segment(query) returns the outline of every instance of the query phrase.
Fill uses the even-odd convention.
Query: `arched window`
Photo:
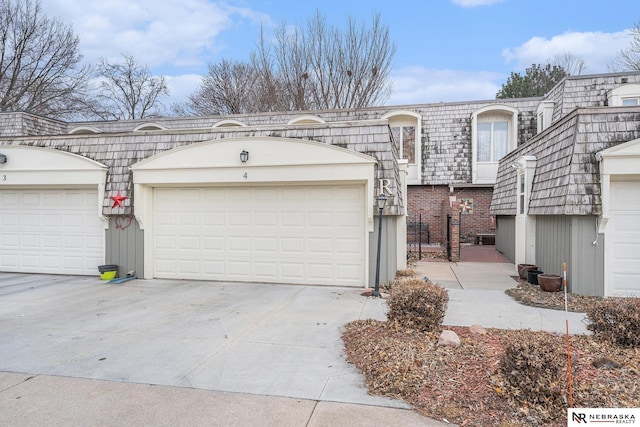
[[[292,119],[286,124],[290,125],[294,125],[315,124],[322,124],[326,123],[325,120],[324,120],[317,116],[313,115],[302,115],[304,116],[299,116]]]
[[[91,126],[78,126],[73,128],[67,133],[70,134],[76,135],[87,134],[95,134],[102,133],[102,130],[99,129]]]
[[[415,112],[404,110],[399,111],[393,111],[385,114],[381,117],[388,120],[393,140],[398,146],[400,159],[408,160],[408,169],[407,184],[421,184],[421,165],[422,161],[421,156],[421,122],[422,116]]]
[[[608,94],[608,106],[640,106],[640,84],[625,84],[613,89]]]
[[[135,131],[141,131],[160,130],[166,130],[168,129],[164,126],[154,123],[142,123],[132,130]]]
[[[240,121],[232,119],[226,119],[215,123],[211,126],[214,128],[223,127],[246,127],[248,126],[244,123]]]
[[[518,111],[511,107],[503,105],[493,105],[480,109],[472,114],[472,166],[473,183],[480,184],[495,184],[499,160],[517,147],[517,123]]]

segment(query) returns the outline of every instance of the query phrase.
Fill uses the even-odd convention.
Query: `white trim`
[[[100,129],[92,126],[77,126],[69,130],[68,134],[80,134],[78,135],[85,134],[97,134],[102,133],[104,132]]]
[[[293,118],[287,122],[287,125],[296,125],[317,124],[324,124],[327,122],[320,117],[313,115],[304,115]]]
[[[132,130],[135,132],[147,131],[164,130],[168,130],[168,128],[167,127],[156,123],[151,122],[147,122],[137,126]]]
[[[530,197],[532,189],[532,184],[534,179],[537,161],[534,156],[526,155],[520,157],[513,165],[517,170],[516,188],[517,202],[517,211],[515,219],[515,264],[525,263],[530,264],[535,264],[536,234],[536,216],[528,214]],[[524,182],[525,186],[524,193],[524,211],[520,214],[520,208],[521,204],[520,199],[520,176],[524,176]]]
[[[637,181],[640,186],[640,138],[617,145],[597,153],[595,158],[600,162],[601,188],[601,201],[602,207],[599,224],[599,233],[604,233],[604,296],[611,296],[613,292],[613,280],[611,268],[614,256],[611,239],[607,238],[607,234],[611,230],[608,226],[610,218],[611,196],[612,181],[625,180]]]
[[[226,127],[247,127],[247,124],[244,123],[240,121],[232,119],[224,119],[213,124],[211,128]]]

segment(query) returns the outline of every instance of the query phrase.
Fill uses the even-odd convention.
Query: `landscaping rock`
[[[440,335],[438,342],[438,346],[447,346],[456,347],[460,346],[460,339],[456,333],[450,330],[444,330]]]
[[[469,327],[469,329],[472,334],[481,335],[486,335],[487,332],[485,328],[484,328],[480,325],[473,325]]]

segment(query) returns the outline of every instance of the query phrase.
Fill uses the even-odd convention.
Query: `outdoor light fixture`
[[[3,154],[0,153],[0,164],[6,164],[7,162],[7,156]]]
[[[379,210],[378,238],[377,254],[376,265],[375,286],[374,290],[372,294],[373,297],[380,297],[379,288],[380,259],[381,249],[381,243],[382,221],[382,213],[385,205],[388,200],[384,193],[381,193],[376,199],[377,206]]]
[[[242,150],[240,154],[240,159],[242,163],[246,163],[248,160],[249,156],[249,152],[245,150]]]

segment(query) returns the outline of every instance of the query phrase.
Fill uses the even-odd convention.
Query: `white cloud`
[[[597,32],[569,32],[549,38],[539,37],[533,37],[521,45],[514,48],[505,49],[502,54],[507,63],[515,62],[515,68],[522,71],[533,64],[543,64],[557,55],[569,53],[585,61],[587,73],[599,73],[607,71],[607,66],[617,55],[620,50],[628,46],[631,39],[628,31],[611,33]]]
[[[182,74],[184,75],[169,76],[165,76],[166,82],[170,92],[169,99],[164,101],[167,107],[173,104],[173,103],[186,101],[191,94],[198,88],[202,80],[202,75],[196,74]]]
[[[463,7],[471,7],[484,6],[491,5],[500,2],[504,0],[451,0],[451,2],[455,5],[457,5]]]
[[[222,3],[216,3],[206,0],[119,0],[101,1],[71,0],[49,0],[42,5],[49,16],[55,16],[73,25],[74,32],[80,37],[80,49],[87,61],[94,63],[100,57],[111,59],[119,58],[121,53],[131,53],[139,63],[152,67],[202,67],[225,46],[220,40],[221,33],[246,20],[257,26],[262,21],[268,25],[270,21],[267,16],[246,8],[230,7]]]
[[[500,73],[490,72],[473,72],[456,70],[436,69],[429,69],[417,66],[399,69],[394,71],[391,76],[394,86],[394,91],[386,104],[395,105],[441,102],[473,101],[478,100],[493,99],[507,77]]]

